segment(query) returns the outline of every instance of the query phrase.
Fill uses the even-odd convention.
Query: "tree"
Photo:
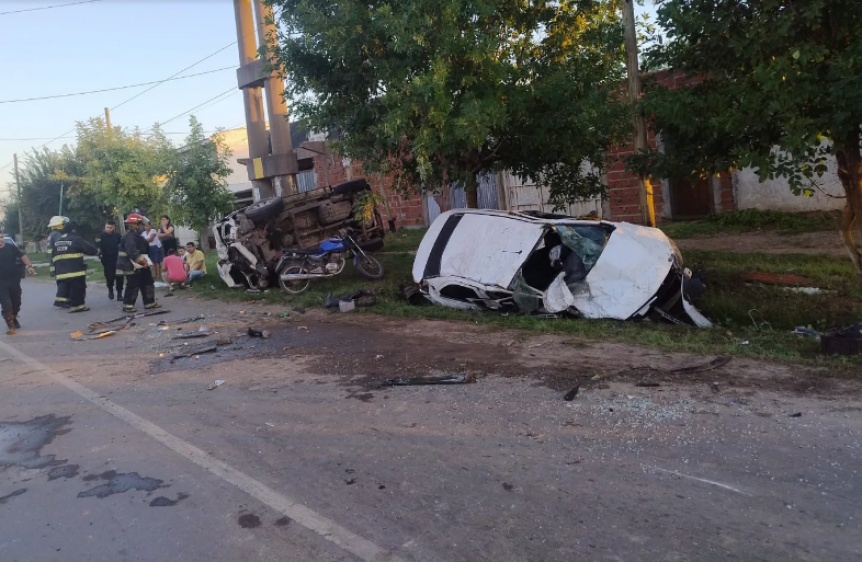
[[[341,130],[343,140],[340,149],[372,171],[392,171],[403,183],[431,190],[455,181],[467,186],[468,206],[476,206],[476,174],[507,168],[519,175],[540,178],[551,187],[553,201],[561,204],[602,191],[601,168],[606,148],[623,137],[630,125],[621,85],[624,74],[622,30],[615,0],[562,0],[554,3],[529,0],[334,0],[326,3],[309,0],[270,0],[281,11],[279,37],[269,37],[266,53],[288,77],[288,88],[296,112],[315,130]]]
[[[755,167],[761,179],[785,176],[796,194],[811,188],[812,182],[826,172],[826,159],[833,154],[838,164],[838,175],[847,197],[839,229],[858,272],[862,277],[862,251],[853,234],[862,219],[862,159],[860,155],[862,108],[862,17],[857,0],[664,0],[658,10],[657,22],[668,38],[647,51],[648,64],[683,71],[700,82],[677,89],[651,88],[644,99],[645,108],[665,140],[666,152],[640,158],[640,165],[657,175],[707,175],[745,167]]]
[[[210,222],[230,210],[233,202],[233,194],[228,190],[225,178],[232,172],[229,163],[230,151],[219,133],[208,139],[203,132],[203,127],[193,115],[189,120],[190,132],[185,141],[185,145],[176,151],[165,188],[167,201],[174,221],[179,224],[185,224],[195,229],[200,235],[202,244],[206,243],[207,228]]]
[[[158,207],[162,200],[161,181],[169,168],[171,157],[171,145],[156,125],[153,129],[153,133],[145,138],[138,130],[128,134],[119,127],[108,129],[101,118],[95,118],[77,125],[77,143],[75,155],[80,165],[77,176],[79,180],[74,189],[75,195],[96,197],[106,206],[116,209],[117,213],[124,214],[133,208],[148,210]]]

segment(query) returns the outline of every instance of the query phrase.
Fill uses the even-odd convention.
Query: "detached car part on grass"
[[[228,215],[212,226],[219,260],[218,269],[220,276],[228,286],[259,290],[277,286],[281,283],[279,267],[283,270],[292,266],[304,267],[306,274],[318,267],[324,276],[343,266],[346,258],[343,252],[320,249],[330,239],[343,237],[346,232],[350,232],[351,239],[364,254],[382,249],[385,231],[380,214],[375,206],[358,221],[354,210],[365,200],[373,202],[370,186],[364,178],[345,183],[292,195],[265,199]]]
[[[514,213],[486,210],[459,209],[441,214],[431,226],[420,244],[413,266],[413,277],[425,296],[434,303],[461,309],[480,309],[545,314],[565,314],[587,318],[603,318],[623,320],[643,318],[708,327],[712,325],[687,299],[686,288],[692,273],[683,267],[682,257],[676,245],[660,230],[626,223],[590,220],[538,213]]]

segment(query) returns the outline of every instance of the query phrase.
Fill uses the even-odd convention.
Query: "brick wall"
[[[360,162],[351,162],[348,169],[344,167],[342,156],[331,152],[327,155],[316,154],[313,159],[318,187],[323,187],[327,185],[336,185],[347,181],[364,177],[371,186],[373,191],[384,198],[385,204],[381,206],[380,211],[385,222],[395,217],[397,227],[414,226],[426,226],[422,197],[418,194],[403,195],[395,189],[392,175],[387,176],[365,172]]]
[[[608,152],[606,164],[610,215],[610,220],[639,223],[643,223],[640,196],[639,176],[625,168],[625,159],[633,154],[635,147],[631,144],[614,147]],[[643,79],[643,89],[646,90],[655,85],[671,88],[697,83],[700,79],[687,76],[680,70],[667,70],[650,74]],[[728,174],[722,174],[720,198],[722,211],[735,208],[732,186]],[[664,201],[662,195],[662,187],[659,178],[651,180],[653,190],[656,220],[660,222],[662,218]],[[652,150],[656,150],[656,133],[648,129],[647,138],[648,147]]]

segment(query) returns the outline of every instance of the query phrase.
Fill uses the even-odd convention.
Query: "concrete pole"
[[[627,63],[628,93],[629,100],[636,111],[634,118],[634,146],[636,153],[646,150],[648,146],[645,120],[637,104],[639,104],[641,95],[641,87],[634,10],[634,0],[623,0],[623,21],[625,28],[625,34],[624,38]],[[651,226],[655,226],[654,215],[650,210],[653,205],[653,201],[650,184],[641,176],[639,189],[642,224]]]
[[[112,136],[112,126],[111,121],[110,110],[107,106],[104,109],[106,125],[107,131],[109,136]]]
[[[23,232],[23,211],[22,213],[23,203],[19,173],[17,153],[13,153],[14,171],[17,189],[18,205],[18,218],[19,222],[18,237],[18,243],[23,247],[24,243]]]
[[[268,155],[268,145],[266,136],[264,112],[260,87],[249,87],[242,90],[245,109],[249,151],[249,159],[259,158]],[[251,4],[251,0],[234,0],[234,5],[238,42],[240,64],[245,65],[254,62],[257,58],[257,51],[255,37],[255,28]],[[271,182],[263,180],[252,180],[256,200],[273,196],[274,191]]]
[[[293,151],[288,111],[285,96],[284,75],[276,67],[265,83],[265,94],[272,144],[272,154],[289,154]],[[254,7],[257,21],[258,39],[261,46],[266,46],[277,41],[277,31],[271,6],[264,4],[263,0],[255,0]],[[297,193],[296,180],[294,175],[275,176],[272,181],[280,183],[282,190],[285,195]],[[276,62],[273,57],[267,57],[274,67]]]

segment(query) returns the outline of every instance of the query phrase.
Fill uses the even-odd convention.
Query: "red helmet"
[[[140,214],[136,213],[130,213],[127,217],[125,221],[126,224],[144,223],[143,222],[143,218]]]

